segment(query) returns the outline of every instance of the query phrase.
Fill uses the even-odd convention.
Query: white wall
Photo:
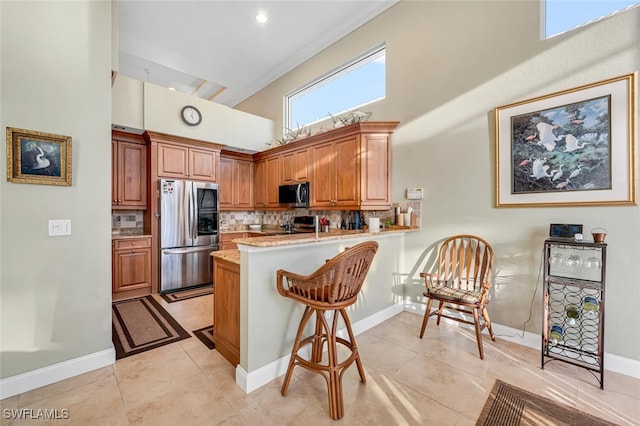
[[[533,299],[532,316],[525,329],[535,333],[541,332],[541,293],[540,270],[542,245],[550,223],[583,223],[586,231],[601,225],[608,230],[607,308],[605,350],[609,353],[640,361],[640,340],[632,337],[640,295],[638,254],[640,250],[640,207],[494,208],[494,107],[630,73],[640,68],[640,9],[635,9],[550,40],[540,40],[539,1],[501,1],[402,1],[377,18],[357,30],[241,104],[236,108],[275,120],[277,129],[282,129],[282,95],[333,69],[382,42],[386,42],[387,98],[371,106],[372,120],[401,120],[392,140],[392,199],[402,201],[406,187],[424,187],[426,194],[422,210],[422,232],[407,235],[405,251],[410,279],[406,290],[411,299],[420,302],[423,286],[416,275],[431,258],[434,245],[444,237],[457,233],[476,233],[491,241],[496,253],[496,280],[489,309],[493,322],[521,330],[528,317]]]
[[[4,379],[96,353],[111,352],[111,225],[110,220],[111,152],[110,143],[111,119],[111,4],[106,1],[0,2],[1,36],[0,119],[3,135],[7,126],[72,136],[72,186],[52,186],[10,183],[6,181],[6,150],[1,150],[2,178],[0,182],[0,248],[2,268],[0,274],[0,377]],[[72,236],[48,237],[48,219],[71,219]]]

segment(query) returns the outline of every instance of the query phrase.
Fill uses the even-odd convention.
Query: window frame
[[[293,130],[299,127],[312,125],[326,119],[322,118],[309,123],[292,123],[293,102],[299,97],[306,94],[359,68],[377,60],[381,56],[385,55],[385,67],[384,96],[350,107],[345,110],[331,113],[334,115],[338,115],[348,111],[356,109],[364,105],[386,98],[386,44],[384,43],[373,48],[338,67],[303,85],[296,89],[285,94],[283,98],[284,107],[283,116],[283,131]]]

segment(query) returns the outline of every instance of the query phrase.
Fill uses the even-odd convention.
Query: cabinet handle
[[[133,242],[130,244],[134,245],[137,243]]]
[[[132,250],[132,253],[136,253],[136,250]]]

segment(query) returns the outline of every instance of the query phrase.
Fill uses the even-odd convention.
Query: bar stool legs
[[[298,365],[323,376],[328,386],[329,409],[332,419],[341,419],[344,414],[344,408],[342,386],[342,376],[347,369],[355,360],[362,383],[366,382],[364,370],[359,355],[350,321],[345,309],[328,310],[333,313],[333,320],[330,328],[324,315],[327,310],[314,308],[307,306],[305,310],[298,329],[287,371],[281,390],[283,397],[287,393],[294,367]],[[315,333],[312,335],[302,339],[305,327],[314,314],[316,315]],[[348,334],[349,340],[337,336],[338,318],[342,317]],[[342,345],[352,352],[344,361],[340,362],[338,355],[338,344]],[[311,345],[311,352],[309,361],[302,357],[298,351],[307,345]],[[322,364],[324,343],[327,343],[327,364]]]

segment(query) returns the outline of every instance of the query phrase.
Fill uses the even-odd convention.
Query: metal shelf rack
[[[606,259],[606,244],[602,243],[576,241],[572,240],[547,239],[544,244],[544,289],[541,364],[542,370],[549,361],[558,360],[582,367],[588,370],[598,379],[601,389],[604,389],[604,322]]]

